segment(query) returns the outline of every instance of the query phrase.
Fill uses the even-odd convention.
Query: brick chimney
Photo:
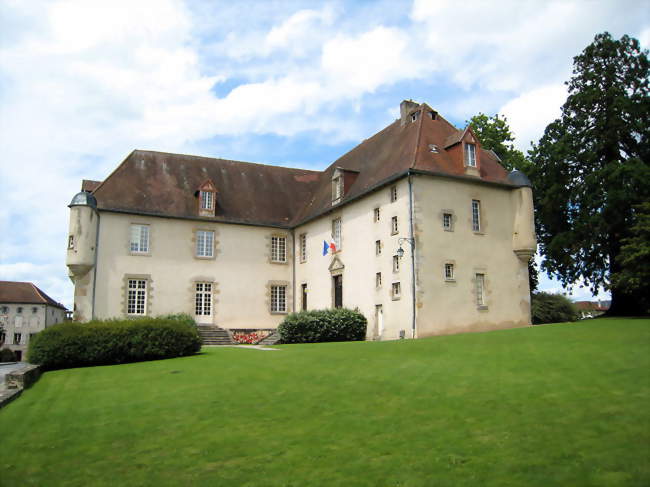
[[[404,125],[408,120],[409,114],[421,105],[411,100],[403,100],[400,104],[400,111],[401,125]]]

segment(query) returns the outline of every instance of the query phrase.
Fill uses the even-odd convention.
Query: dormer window
[[[437,118],[437,112],[433,111],[429,111],[428,113],[429,117],[433,120],[436,120]]]
[[[198,191],[194,196],[198,196],[198,208],[199,216],[210,217],[215,216],[216,200],[216,187],[211,180],[206,180],[199,186]]]
[[[417,111],[411,114],[411,121],[413,122],[417,121],[419,115],[419,111]]]
[[[339,176],[332,179],[332,203],[336,203],[342,198],[343,194],[343,176]]]
[[[465,165],[471,167],[476,167],[476,148],[475,144],[469,143],[465,143]]]

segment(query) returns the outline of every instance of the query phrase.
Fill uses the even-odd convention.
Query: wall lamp
[[[415,246],[415,239],[406,237],[404,238],[400,238],[399,237],[398,242],[399,247],[395,254],[401,259],[404,255],[404,251],[402,247],[403,242],[408,242],[410,245],[412,252]]]

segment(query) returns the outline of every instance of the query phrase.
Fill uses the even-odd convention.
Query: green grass
[[[279,352],[218,348],[205,349],[201,355],[162,361],[49,372],[23,396],[0,411],[0,485],[5,486],[254,486],[581,486],[650,485],[650,319],[599,319],[586,322],[397,342],[369,343],[364,342],[282,346]]]

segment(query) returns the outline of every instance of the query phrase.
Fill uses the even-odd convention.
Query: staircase
[[[198,325],[198,331],[204,345],[234,345],[235,343],[230,336],[226,330],[215,326],[205,325]]]
[[[274,331],[269,335],[265,338],[258,342],[258,345],[273,345],[277,344],[280,340],[280,336],[278,332]]]

